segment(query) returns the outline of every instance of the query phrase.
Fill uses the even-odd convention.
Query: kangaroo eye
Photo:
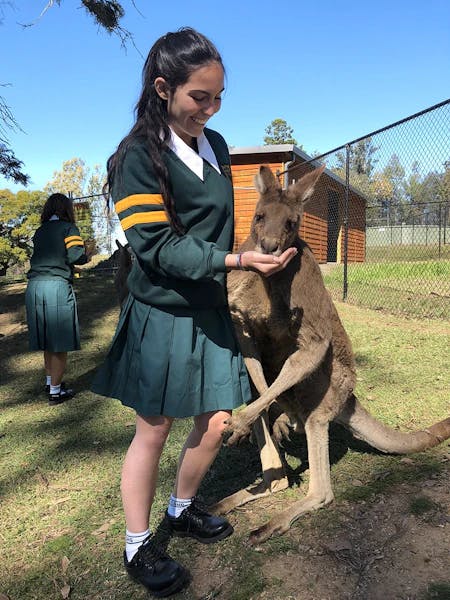
[[[259,213],[254,215],[256,216],[255,217],[254,216],[255,222],[259,222],[263,220],[264,220],[264,214]]]

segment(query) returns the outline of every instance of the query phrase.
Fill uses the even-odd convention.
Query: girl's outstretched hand
[[[236,269],[251,270],[260,273],[262,276],[267,277],[284,269],[291,260],[297,253],[297,249],[291,246],[278,257],[269,254],[265,254],[254,251],[247,251],[240,254],[230,254],[226,256],[225,264],[229,268]]]

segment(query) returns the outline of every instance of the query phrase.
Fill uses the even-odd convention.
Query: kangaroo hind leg
[[[294,521],[303,514],[322,507],[332,502],[334,498],[331,486],[328,439],[329,419],[321,418],[313,412],[305,422],[305,431],[307,440],[309,469],[310,476],[308,494],[281,513],[276,515],[267,523],[250,534],[249,542],[253,545],[263,542],[273,535],[280,535],[286,532]]]
[[[288,480],[285,474],[281,459],[278,450],[270,436],[268,425],[268,417],[267,413],[263,413],[254,423],[253,428],[260,453],[263,476],[263,480],[253,484],[223,499],[214,505],[210,507],[212,511],[218,514],[224,514],[237,507],[257,499],[288,488]]]

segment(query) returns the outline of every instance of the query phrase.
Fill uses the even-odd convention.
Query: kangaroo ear
[[[269,167],[265,165],[261,165],[259,171],[259,173],[255,175],[254,179],[254,183],[257,191],[262,195],[269,190],[277,190],[281,187],[277,179],[273,174]]]
[[[287,196],[291,202],[298,203],[298,202],[302,203],[312,196],[316,184],[320,176],[326,168],[324,164],[313,171],[305,175],[297,182],[289,186],[287,190]]]

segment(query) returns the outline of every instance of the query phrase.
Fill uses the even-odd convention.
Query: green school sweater
[[[225,257],[232,249],[234,232],[233,195],[229,153],[225,141],[219,133],[205,129],[205,134],[215,154],[222,173],[218,173],[207,161],[203,161],[203,182],[170,148],[165,151],[163,159],[167,165],[176,212],[185,230],[185,234],[180,236],[175,233],[168,222],[158,181],[154,173],[151,160],[144,141],[135,143],[126,152],[122,169],[113,185],[112,198],[126,236],[136,258],[127,282],[130,292],[141,302],[157,306],[201,308],[226,306],[225,279]]]
[[[73,281],[73,265],[87,263],[84,244],[78,228],[75,224],[61,220],[45,221],[36,231],[33,238],[34,249],[30,262],[30,269],[27,274],[28,280],[38,277],[42,278],[61,277],[71,282]]]

